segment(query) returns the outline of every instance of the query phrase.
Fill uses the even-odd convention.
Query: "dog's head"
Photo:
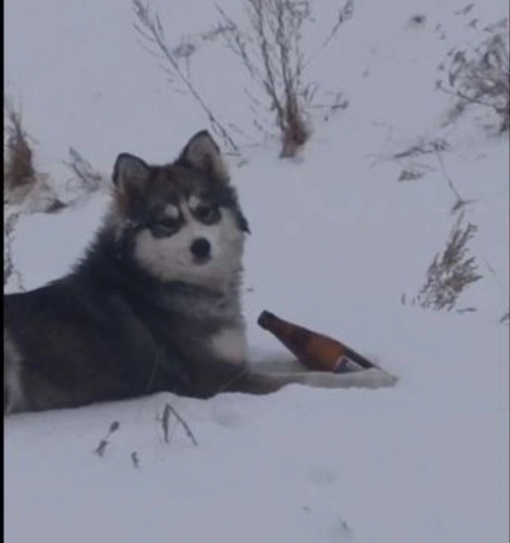
[[[129,233],[131,257],[137,265],[154,278],[165,282],[178,281],[196,285],[216,287],[228,282],[234,274],[240,272],[244,235],[248,230],[248,224],[239,206],[235,190],[229,183],[229,177],[218,146],[207,131],[201,131],[191,138],[175,162],[162,166],[149,165],[140,158],[125,153],[118,156],[113,171],[114,193],[114,203],[111,215],[119,237]]]

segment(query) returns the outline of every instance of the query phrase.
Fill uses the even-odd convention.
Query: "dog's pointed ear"
[[[115,186],[120,189],[128,192],[144,190],[149,180],[150,174],[150,167],[141,159],[128,153],[120,153],[117,158],[114,167],[112,179]]]
[[[213,179],[226,185],[229,181],[229,175],[226,165],[223,160],[219,147],[207,130],[202,130],[193,136],[186,145],[178,158],[178,162],[194,168],[204,173]]]

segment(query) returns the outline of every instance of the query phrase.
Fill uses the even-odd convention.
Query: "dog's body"
[[[290,382],[302,382],[322,386],[335,386],[333,377],[306,375],[269,376],[247,372],[244,327],[240,304],[243,245],[248,226],[229,181],[217,146],[207,132],[200,132],[191,139],[177,160],[166,166],[150,166],[132,155],[120,154],[113,169],[114,195],[109,213],[84,259],[70,275],[33,291],[4,296],[4,408],[5,412],[30,411],[84,405],[95,402],[127,398],[164,390],[204,399],[226,389],[266,394]]]

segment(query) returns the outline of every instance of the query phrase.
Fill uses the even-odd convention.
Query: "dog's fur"
[[[205,130],[191,139],[175,162],[162,166],[149,166],[143,160],[128,154],[120,154],[114,166],[112,203],[104,222],[86,255],[70,275],[33,291],[4,296],[4,408],[6,412],[29,411],[78,406],[95,402],[127,398],[164,390],[204,399],[224,390],[263,393],[273,391],[292,381],[322,386],[333,386],[331,377],[303,374],[273,376],[247,371],[244,326],[240,304],[243,244],[248,224],[240,208],[217,145]]]

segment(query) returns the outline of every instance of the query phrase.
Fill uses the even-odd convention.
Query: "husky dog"
[[[162,391],[202,398],[207,398],[221,391],[271,392],[290,382],[300,382],[317,386],[335,386],[334,377],[310,373],[272,375],[249,372],[246,362],[246,345],[240,299],[244,237],[249,230],[217,145],[205,130],[192,137],[178,158],[171,164],[156,167],[130,154],[119,154],[113,170],[113,199],[103,224],[83,259],[68,276],[30,292],[4,295],[4,409],[7,413],[79,406],[102,401],[116,400]]]

